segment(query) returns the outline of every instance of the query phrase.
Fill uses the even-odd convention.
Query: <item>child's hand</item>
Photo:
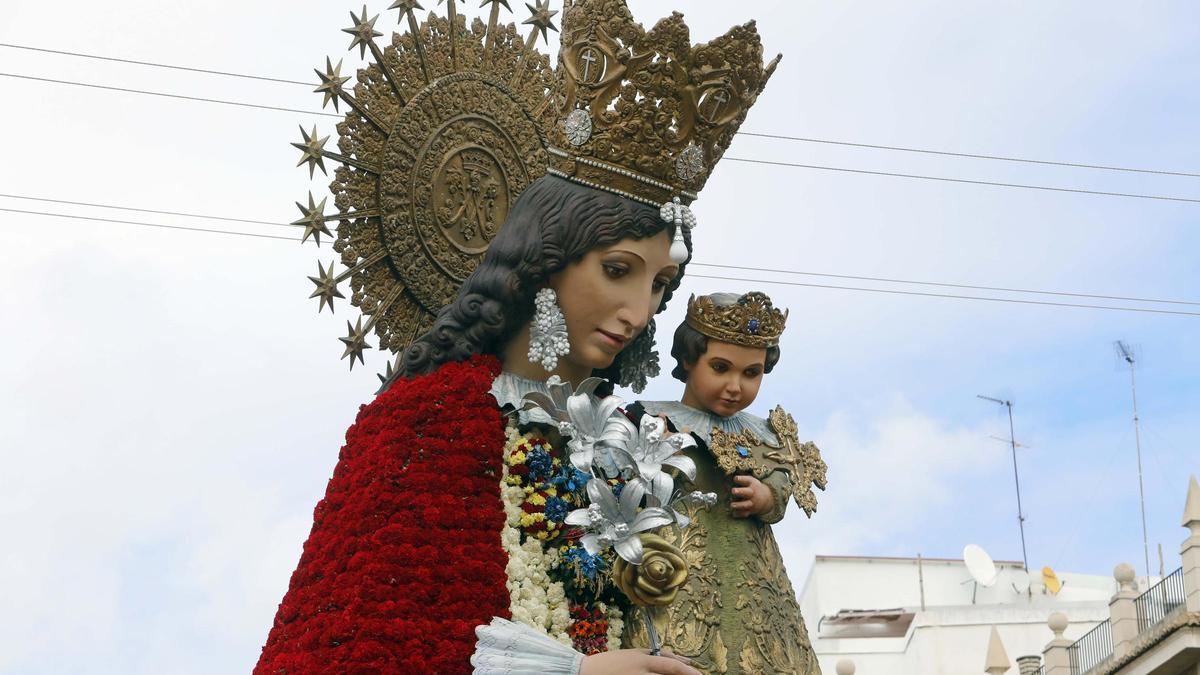
[[[752,516],[760,516],[768,513],[775,507],[773,495],[768,487],[755,477],[748,475],[736,475],[734,479],[734,486],[731,491],[733,499],[731,504],[734,518],[746,518]]]

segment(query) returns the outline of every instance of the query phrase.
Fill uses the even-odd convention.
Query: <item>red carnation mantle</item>
[[[254,673],[297,675],[311,673],[470,673],[469,658],[475,647],[474,628],[496,616],[509,618],[509,594],[506,588],[506,555],[499,540],[505,519],[499,488],[505,439],[504,420],[488,391],[501,366],[496,358],[479,356],[466,362],[445,364],[432,374],[398,382],[361,410],[347,437],[325,496],[315,508],[313,526]]]

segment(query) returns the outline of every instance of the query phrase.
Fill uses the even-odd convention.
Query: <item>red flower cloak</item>
[[[504,418],[489,390],[501,366],[494,357],[477,356],[466,362],[445,364],[429,375],[399,381],[361,409],[354,425],[350,428],[325,496],[314,509],[314,523],[255,670],[254,674],[349,673],[470,673],[476,626],[488,623],[493,616],[510,618],[506,571],[507,557],[499,539],[505,520],[499,485],[505,436]]]

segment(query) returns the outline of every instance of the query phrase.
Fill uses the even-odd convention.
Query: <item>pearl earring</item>
[[[561,310],[557,304],[555,291],[549,288],[543,288],[535,296],[535,310],[531,325],[528,357],[531,363],[539,363],[546,371],[552,371],[558,366],[558,357],[569,353],[570,348],[565,320]]]

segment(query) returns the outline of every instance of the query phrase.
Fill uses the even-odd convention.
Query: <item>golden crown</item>
[[[779,62],[779,55],[764,67],[762,44],[753,21],[730,29],[726,34],[706,44],[692,45],[680,12],[663,19],[649,32],[635,22],[624,0],[577,0],[565,9],[559,61],[559,88],[555,95],[562,118],[549,137],[550,173],[657,206],[679,198],[684,205],[694,200]]]
[[[691,296],[688,303],[686,322],[689,326],[712,339],[750,347],[764,348],[777,346],[785,327],[787,312],[774,308],[771,299],[764,293],[755,291],[744,294],[731,304],[720,304],[711,296]]]

